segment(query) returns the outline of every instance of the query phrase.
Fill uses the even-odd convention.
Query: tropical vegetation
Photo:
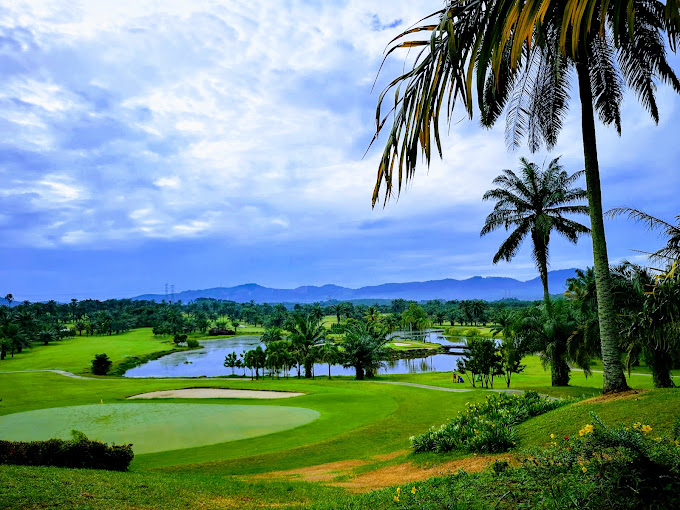
[[[604,392],[626,390],[616,331],[616,313],[613,302],[604,228],[595,125],[596,112],[600,121],[621,131],[621,105],[625,85],[632,89],[653,119],[658,123],[659,113],[655,95],[655,80],[661,80],[680,93],[680,83],[667,59],[665,38],[674,51],[680,36],[677,2],[634,0],[625,3],[590,0],[566,2],[488,2],[480,0],[448,1],[444,8],[424,18],[425,24],[411,28],[394,39],[387,55],[400,48],[422,48],[411,68],[390,83],[380,96],[376,113],[376,138],[383,131],[388,120],[392,120],[379,167],[373,198],[374,206],[385,183],[385,201],[394,194],[393,181],[397,180],[396,194],[414,174],[421,153],[428,165],[434,152],[442,155],[439,126],[442,115],[450,119],[456,105],[460,103],[471,118],[477,102],[482,125],[494,125],[503,111],[507,111],[506,136],[509,145],[517,146],[525,137],[532,152],[544,145],[549,149],[555,146],[569,107],[570,76],[576,74],[581,111],[585,174],[592,235],[602,359],[604,364]],[[395,103],[387,114],[382,114],[382,104],[394,88],[396,92]],[[429,32],[430,38],[410,40],[410,33]]]

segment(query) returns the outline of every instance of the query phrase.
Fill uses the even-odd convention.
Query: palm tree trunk
[[[543,249],[544,241],[537,236],[539,235],[532,232],[532,239],[534,246],[534,251],[544,294],[544,301],[547,307],[550,307],[550,299],[548,282],[547,258],[545,249]]]
[[[603,393],[626,391],[628,387],[624,374],[617,338],[614,307],[603,219],[602,203],[593,106],[593,99],[586,56],[582,56],[576,66],[579,85],[579,92],[582,111],[582,129],[586,180],[591,226],[600,333],[604,378]]]

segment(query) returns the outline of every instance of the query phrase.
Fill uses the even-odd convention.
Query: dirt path
[[[372,464],[381,464],[385,461],[408,454],[408,450],[377,457],[368,460],[351,460],[341,461],[283,471],[278,471],[259,474],[248,478],[259,479],[291,480],[322,483],[328,485],[342,487],[353,493],[366,492],[390,486],[421,481],[433,477],[453,474],[462,469],[468,472],[477,472],[481,471],[497,460],[512,461],[512,456],[508,454],[490,455],[476,455],[460,459],[446,461],[438,464],[419,466],[410,461],[396,463],[366,471],[366,467]]]

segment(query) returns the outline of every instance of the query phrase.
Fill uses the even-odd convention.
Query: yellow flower
[[[412,495],[413,494],[416,494],[417,490],[418,489],[414,486],[411,490]]]
[[[394,496],[394,500],[395,502],[399,502],[399,498],[398,496]]]
[[[587,472],[587,468],[585,467],[586,466],[582,467],[582,472],[585,473]]]
[[[553,433],[551,433],[550,436],[551,439],[555,439],[555,434]]]
[[[637,423],[633,423],[635,424],[633,425],[635,429],[639,429],[642,425],[641,422],[635,422]]]
[[[650,432],[651,432],[652,428],[651,426],[647,425],[643,425],[641,428],[642,432],[646,434]]]
[[[401,493],[401,489],[399,486],[396,490],[397,494],[399,495]]]
[[[589,424],[588,424],[584,426],[584,429],[585,433],[592,433],[594,429],[593,425]]]

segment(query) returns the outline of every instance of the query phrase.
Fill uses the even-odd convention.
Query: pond
[[[210,377],[232,375],[232,369],[223,366],[225,356],[233,351],[238,355],[252,349],[261,344],[258,336],[237,336],[228,339],[208,340],[201,340],[203,348],[197,350],[172,353],[129,370],[125,373],[125,377],[196,377],[205,376]],[[379,370],[377,374],[397,374],[439,371],[451,371],[455,368],[458,355],[452,354],[436,354],[422,358],[394,360],[385,362],[385,367]],[[354,376],[354,368],[345,368],[340,365],[332,365],[331,370],[331,375],[343,375]],[[313,371],[317,375],[328,375],[328,364],[316,364]],[[452,344],[442,338],[435,341],[442,344]],[[235,369],[234,373],[243,375],[243,369]],[[290,375],[297,374],[295,368]]]

